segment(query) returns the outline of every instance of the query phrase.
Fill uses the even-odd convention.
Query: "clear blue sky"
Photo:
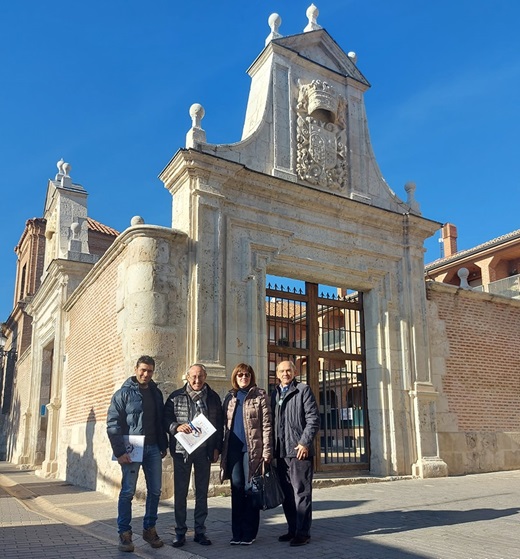
[[[89,192],[89,216],[121,231],[127,227],[133,215],[142,215],[147,223],[170,226],[170,195],[156,177],[184,142],[190,124],[189,105],[201,102],[207,113],[202,123],[210,143],[226,143],[240,140],[250,80],[245,71],[262,49],[269,30],[266,19],[275,11],[282,17],[282,35],[301,33],[307,22],[305,12],[311,0],[201,1],[195,2],[115,0],[63,1],[22,0],[2,3],[0,10],[0,133],[1,226],[0,245],[0,322],[11,312],[16,259],[13,250],[22,233],[26,219],[42,216],[47,182],[57,171],[55,164],[62,157],[72,165],[71,177]],[[314,0],[320,11],[318,20],[345,52],[356,51],[359,68],[373,86],[365,95],[371,140],[384,178],[399,196],[405,199],[404,184],[411,180],[417,183],[416,197],[425,218],[458,225],[460,249],[468,248],[519,228],[518,162],[520,118],[520,2],[516,0]],[[440,255],[436,236],[426,242],[426,263]]]

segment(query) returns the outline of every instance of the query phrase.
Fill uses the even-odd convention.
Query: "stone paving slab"
[[[89,535],[75,528],[51,519],[43,515],[30,510],[19,500],[0,487],[0,547],[2,559],[40,559],[44,558],[95,559],[113,558],[128,555],[121,554],[113,544],[98,538],[94,535]]]
[[[340,558],[359,559],[520,559],[520,471],[516,471],[424,480],[411,479],[353,485],[338,485],[315,489],[312,540],[308,546],[293,548],[276,540],[285,531],[285,522],[281,508],[263,512],[258,539],[252,546],[230,546],[230,497],[210,497],[207,533],[214,543],[206,548],[195,543],[189,531],[187,545],[177,550],[170,545],[174,534],[172,501],[162,501],[159,510],[158,532],[168,545],[154,551],[139,537],[144,507],[142,502],[134,502],[134,539],[137,547],[134,555],[117,551],[116,501],[102,494],[72,486],[62,481],[40,479],[31,472],[20,471],[5,462],[0,464],[0,550],[1,558],[11,559],[56,557],[81,558],[130,557],[232,559]],[[190,500],[188,514],[189,524],[194,515]]]

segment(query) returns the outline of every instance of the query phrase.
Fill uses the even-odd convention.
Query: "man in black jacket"
[[[273,393],[271,401],[273,414],[275,456],[281,485],[285,496],[283,507],[288,526],[288,532],[277,539],[282,542],[289,541],[291,546],[301,546],[310,542],[310,530],[312,518],[312,485],[313,473],[314,439],[320,428],[319,411],[315,398],[309,385],[296,381],[296,368],[293,362],[283,361],[277,365],[276,373],[280,383]]]
[[[174,464],[174,508],[176,524],[176,535],[173,543],[173,547],[182,547],[186,542],[187,495],[193,466],[195,476],[194,541],[202,545],[211,545],[211,541],[205,535],[205,523],[208,512],[207,496],[212,462],[217,462],[222,449],[223,427],[223,416],[221,400],[217,393],[211,389],[206,382],[207,374],[204,365],[197,363],[189,367],[186,375],[187,383],[181,388],[170,394],[165,405],[164,421],[166,430],[170,437],[170,450]],[[203,414],[217,430],[212,436],[190,454],[184,448],[175,437],[176,433],[193,433],[192,421],[198,414]]]
[[[119,390],[114,393],[107,414],[107,433],[115,456],[122,469],[122,481],[118,504],[118,513],[119,551],[134,552],[131,527],[132,511],[132,500],[135,494],[140,467],[142,466],[145,475],[147,491],[145,514],[143,521],[143,539],[156,549],[164,544],[157,534],[155,526],[158,516],[158,506],[161,493],[162,471],[162,459],[166,456],[167,440],[163,425],[163,395],[152,378],[156,364],[152,357],[144,355],[139,358],[135,367],[135,375],[127,379]],[[143,450],[141,462],[131,461],[129,440],[124,437],[129,435],[143,436]]]

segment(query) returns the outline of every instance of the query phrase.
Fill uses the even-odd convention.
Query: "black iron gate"
[[[319,402],[321,425],[320,433],[316,440],[316,470],[369,469],[369,434],[366,401],[366,376],[362,293],[339,289],[325,288],[325,292],[319,293],[320,285],[306,282],[304,288],[289,288],[276,284],[269,284],[266,291],[266,304],[268,347],[269,384],[272,389],[276,383],[276,364],[283,360],[291,360],[296,364],[299,379],[310,385]]]

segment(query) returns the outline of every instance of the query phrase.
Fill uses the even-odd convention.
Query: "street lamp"
[[[3,368],[4,357],[16,359],[16,355],[17,353],[16,348],[12,348],[6,351],[4,348],[7,342],[7,338],[4,332],[0,331],[0,368]]]
[[[0,363],[4,363],[3,362],[4,353],[6,353],[4,349],[7,341],[7,338],[3,332],[0,332],[0,355],[2,359],[1,359]]]

